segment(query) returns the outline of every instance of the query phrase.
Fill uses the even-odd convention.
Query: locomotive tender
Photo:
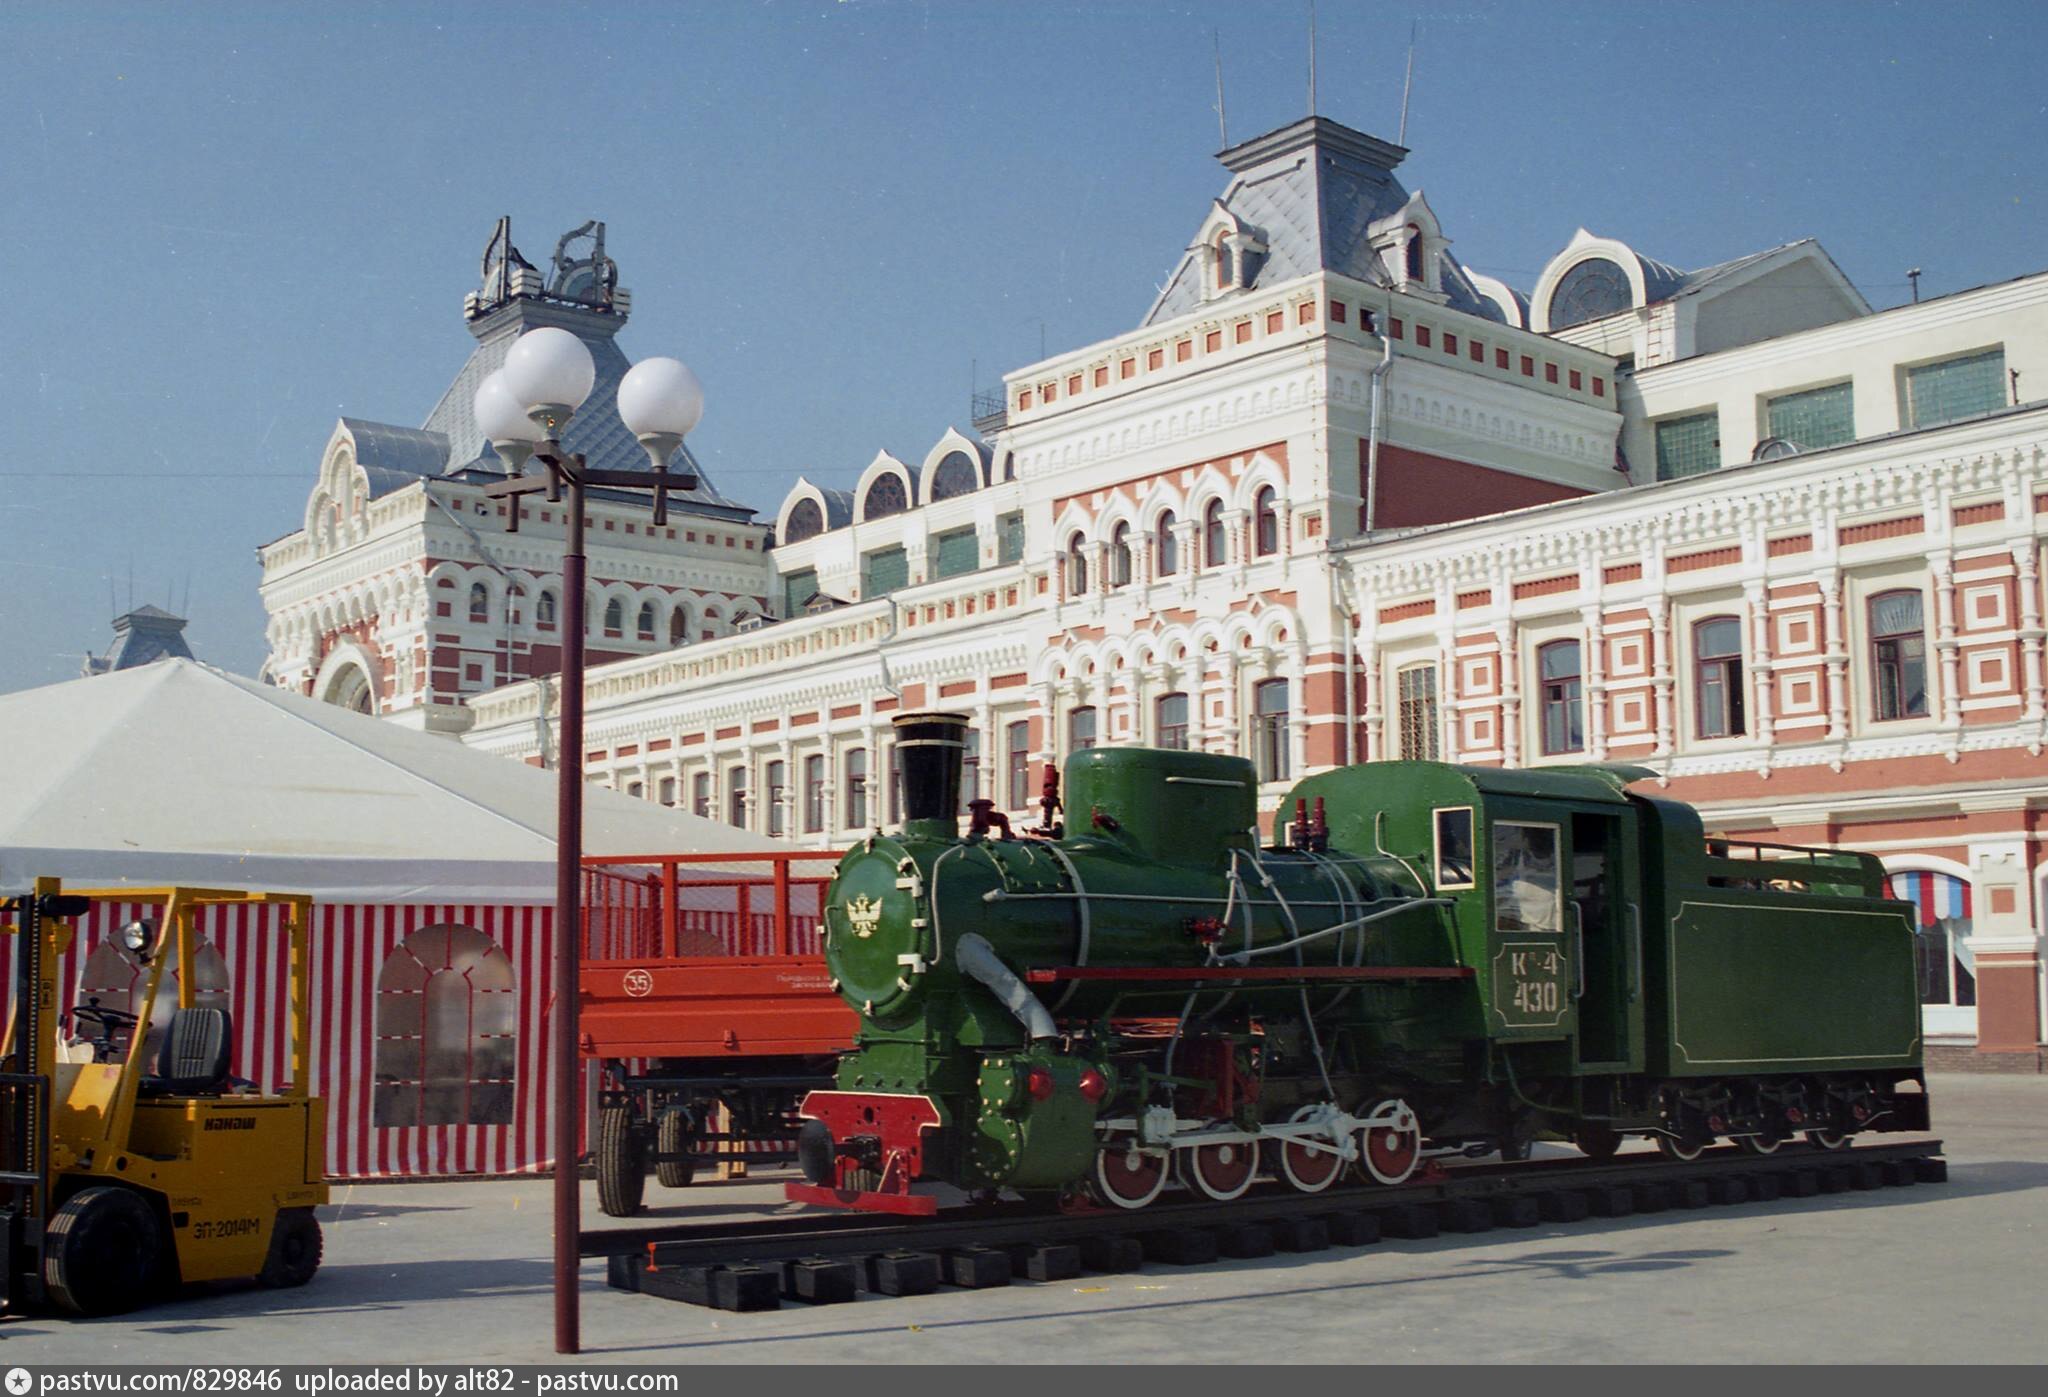
[[[1723,1137],[1765,1154],[1796,1138],[1833,1150],[1861,1131],[1928,1127],[1909,908],[1886,896],[1881,865],[1869,854],[1708,840],[1692,808],[1627,790],[1649,771],[1610,765],[1508,770],[1418,762],[1369,762],[1305,778],[1277,811],[1271,845],[1259,845],[1254,769],[1239,757],[1150,749],[1088,749],[1066,764],[1067,828],[1020,839],[980,800],[964,837],[957,816],[965,717],[927,712],[896,719],[907,821],[848,850],[826,898],[825,958],[836,989],[861,1017],[856,1047],[840,1060],[835,1087],[806,1097],[796,1200],[905,1213],[932,1212],[937,1198],[911,1186],[937,1180],[985,1197],[1000,1189],[1067,1194],[1138,1209],[1174,1181],[1211,1200],[1235,1199],[1266,1173],[1305,1193],[1326,1189],[1353,1167],[1382,1185],[1403,1183],[1432,1152],[1524,1158],[1539,1132],[1567,1138],[1598,1159],[1635,1134],[1686,1160]]]

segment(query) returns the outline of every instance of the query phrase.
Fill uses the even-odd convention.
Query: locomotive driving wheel
[[[1810,1129],[1804,1132],[1806,1141],[1817,1149],[1828,1151],[1837,1151],[1846,1148],[1850,1142],[1848,1132],[1830,1129]]]
[[[1736,1136],[1736,1143],[1746,1153],[1762,1156],[1774,1155],[1785,1142],[1785,1136],[1767,1136],[1761,1133]]]
[[[1178,1158],[1178,1172],[1183,1182],[1195,1191],[1215,1201],[1229,1201],[1238,1198],[1248,1190],[1257,1173],[1258,1149],[1256,1143],[1244,1141],[1228,1141],[1192,1147],[1181,1152]]]
[[[1279,1151],[1281,1173],[1290,1186],[1302,1193],[1319,1193],[1334,1184],[1342,1172],[1345,1161],[1333,1143],[1326,1141],[1301,1141],[1290,1139],[1282,1144]],[[1295,1123],[1314,1119],[1323,1114],[1326,1108],[1310,1105],[1297,1110],[1291,1119]]]
[[[1372,1181],[1389,1186],[1404,1183],[1413,1175],[1421,1160],[1422,1134],[1417,1116],[1405,1100],[1388,1097],[1360,1113],[1366,1123],[1361,1133],[1361,1165]]]
[[[1697,1136],[1682,1137],[1666,1134],[1657,1134],[1656,1139],[1657,1148],[1665,1157],[1682,1162],[1690,1162],[1698,1159],[1710,1141]]]
[[[1134,1139],[1111,1140],[1098,1151],[1095,1168],[1096,1190],[1105,1201],[1119,1208],[1136,1209],[1151,1203],[1163,1190],[1169,1174],[1166,1152],[1140,1149]]]

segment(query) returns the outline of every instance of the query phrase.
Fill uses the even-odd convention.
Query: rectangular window
[[[1008,798],[1008,809],[1015,811],[1024,809],[1030,801],[1029,774],[1029,726],[1027,720],[1008,724],[1006,731],[1006,779]]]
[[[1187,750],[1189,746],[1189,698],[1184,692],[1160,696],[1155,702],[1156,740],[1158,747],[1173,750]]]
[[[934,550],[933,577],[947,578],[977,571],[979,564],[979,546],[976,531],[971,527],[936,535],[933,540]]]
[[[1095,748],[1097,735],[1096,710],[1092,707],[1084,707],[1071,710],[1068,723],[1069,754]]]
[[[2002,346],[1993,350],[1906,369],[1906,429],[1925,428],[1993,411],[2008,405],[2008,383]]]
[[[782,836],[786,830],[785,806],[787,770],[785,762],[778,760],[767,764],[765,775],[767,804],[767,833],[772,837]]]
[[[1438,672],[1435,664],[1417,664],[1401,669],[1397,674],[1398,718],[1400,757],[1405,760],[1438,760],[1439,754]]]
[[[1473,835],[1473,811],[1471,807],[1437,809],[1434,822],[1435,880],[1438,890],[1475,887]]]
[[[1254,734],[1255,760],[1261,782],[1275,782],[1288,780],[1291,770],[1289,707],[1289,683],[1285,678],[1260,682],[1254,692],[1255,729]]]
[[[665,807],[673,807],[676,803],[678,784],[675,777],[665,777],[658,782],[658,802]]]
[[[1554,384],[1558,383],[1558,366],[1553,363],[1545,363],[1545,379],[1547,383]]]
[[[1510,367],[1510,352],[1506,349],[1500,348],[1495,350],[1494,364],[1496,369],[1506,372]]]
[[[747,825],[746,810],[746,790],[747,768],[743,765],[729,767],[728,778],[728,823],[735,827],[744,829]]]
[[[1803,450],[1815,450],[1854,440],[1853,402],[1852,383],[1844,383],[1771,398],[1767,404],[1767,435],[1784,440]]]
[[[692,776],[692,813],[701,818],[710,818],[712,814],[711,805],[711,778],[709,772],[699,772]]]
[[[1534,373],[1534,359],[1530,356],[1524,355],[1519,358],[1520,375],[1527,377],[1532,377]]]
[[[788,575],[785,579],[783,616],[787,618],[800,616],[806,603],[818,591],[816,570],[806,569]]]
[[[1876,720],[1885,721],[1925,717],[1929,712],[1922,594],[1918,590],[1892,591],[1873,597],[1868,604],[1872,644],[1872,664]]]
[[[1721,463],[1717,410],[1664,420],[1655,424],[1655,443],[1657,480],[1669,480],[1717,470]]]
[[[893,825],[901,825],[902,798],[901,774],[898,766],[895,748],[893,744],[885,749],[885,774],[889,823]]]
[[[980,797],[980,732],[971,727],[964,733],[959,801],[959,814],[968,814],[968,803]]]
[[[845,807],[844,826],[849,829],[864,829],[868,823],[868,794],[867,751],[863,747],[847,751],[844,760]]]
[[[1024,519],[1021,510],[1001,515],[997,521],[998,565],[1012,564],[1021,560],[1024,544]]]
[[[1425,348],[1431,347],[1432,341],[1432,333],[1430,328],[1426,326],[1417,326],[1415,332],[1415,342],[1418,347]]]
[[[882,596],[906,586],[908,582],[907,550],[900,546],[880,550],[864,555],[862,569],[862,597],[866,599]]]
[[[1458,349],[1458,339],[1455,334],[1447,332],[1443,338],[1443,350],[1447,355],[1456,356]]]
[[[810,833],[822,832],[825,826],[825,756],[813,754],[806,757],[804,763],[804,830]]]
[[[1553,825],[1498,820],[1492,826],[1495,920],[1498,931],[1555,934],[1563,928],[1558,856],[1559,830]]]
[[[1576,641],[1560,641],[1544,645],[1537,651],[1541,690],[1542,752],[1547,755],[1577,752],[1583,749],[1583,698],[1580,644]]]

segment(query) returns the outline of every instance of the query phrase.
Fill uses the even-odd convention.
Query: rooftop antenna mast
[[[1316,68],[1316,13],[1314,0],[1310,0],[1309,6],[1308,45],[1308,114],[1311,118],[1317,114]]]
[[[1416,43],[1416,22],[1411,19],[1411,35],[1406,64],[1406,71],[1398,134],[1396,143],[1405,147],[1413,74]]]
[[[1220,149],[1229,149],[1225,111],[1224,81],[1220,53],[1220,30],[1212,30],[1212,37],[1215,55],[1215,71],[1217,95],[1215,109],[1219,122],[1219,136],[1221,143]]]

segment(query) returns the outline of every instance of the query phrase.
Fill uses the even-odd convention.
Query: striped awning
[[[1945,920],[1968,921],[1972,915],[1972,887],[1968,881],[1948,874],[1926,871],[1892,873],[1889,880],[1893,896],[1914,904],[1918,910],[1920,926],[1930,929]]]

